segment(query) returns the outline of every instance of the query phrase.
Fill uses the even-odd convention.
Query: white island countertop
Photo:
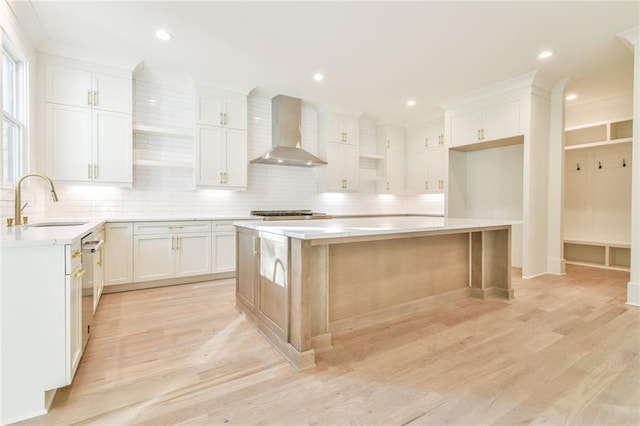
[[[314,240],[330,238],[357,237],[395,234],[482,228],[512,225],[522,223],[516,220],[476,219],[412,216],[349,218],[330,219],[254,222],[235,222],[234,226],[305,240]]]

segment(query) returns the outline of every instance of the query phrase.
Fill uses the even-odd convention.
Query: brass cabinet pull
[[[227,113],[224,113],[224,125],[227,125],[228,123],[228,118]]]
[[[258,236],[254,234],[252,237],[252,252],[253,256],[256,256],[258,254],[257,245]]]
[[[426,181],[425,182],[425,190],[428,190],[429,188],[428,184],[428,180]]]
[[[86,272],[87,271],[83,268],[79,268],[81,269],[78,269],[71,274],[73,276],[71,277],[77,278],[82,277]]]
[[[98,104],[98,93],[97,91],[93,91],[93,105],[97,106]]]
[[[98,178],[98,165],[95,163],[94,162],[93,168],[94,172],[93,170],[93,178],[96,179]]]
[[[439,144],[442,145],[444,144],[444,135],[439,135]]]
[[[386,190],[388,191],[390,187],[388,180],[386,183]]]
[[[223,125],[224,123],[223,114],[221,111],[219,114],[219,121],[220,125]]]
[[[92,105],[92,94],[91,90],[88,90],[87,93],[87,105],[90,106]]]
[[[74,259],[78,258],[82,256],[82,251],[80,250],[76,250],[72,253],[71,257]]]
[[[428,138],[429,137],[425,138],[425,147],[428,147]]]

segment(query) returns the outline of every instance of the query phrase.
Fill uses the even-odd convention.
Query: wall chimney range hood
[[[272,149],[261,156],[251,161],[251,163],[272,164],[292,166],[309,167],[328,164],[327,162],[301,148],[302,131],[301,99],[282,95],[278,95],[272,99]]]

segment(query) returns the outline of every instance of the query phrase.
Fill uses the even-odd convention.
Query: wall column
[[[547,273],[561,275],[565,274],[565,263],[563,255],[563,210],[564,188],[564,138],[565,116],[565,88],[570,80],[564,79],[557,82],[551,92],[549,148],[549,180],[548,219],[547,262]]]
[[[633,97],[633,130],[632,153],[632,182],[631,231],[631,270],[630,279],[627,289],[627,304],[636,306],[640,306],[640,68],[640,27],[633,28],[617,35],[630,44],[634,54],[634,74]]]

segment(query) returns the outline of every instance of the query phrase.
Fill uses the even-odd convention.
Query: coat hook
[[[580,171],[580,165],[578,162],[577,165],[576,170],[579,171]]]
[[[622,167],[626,167],[626,161],[623,157],[622,163]]]
[[[598,168],[601,169],[602,169],[602,166],[601,161],[598,161],[598,166],[599,164]]]

